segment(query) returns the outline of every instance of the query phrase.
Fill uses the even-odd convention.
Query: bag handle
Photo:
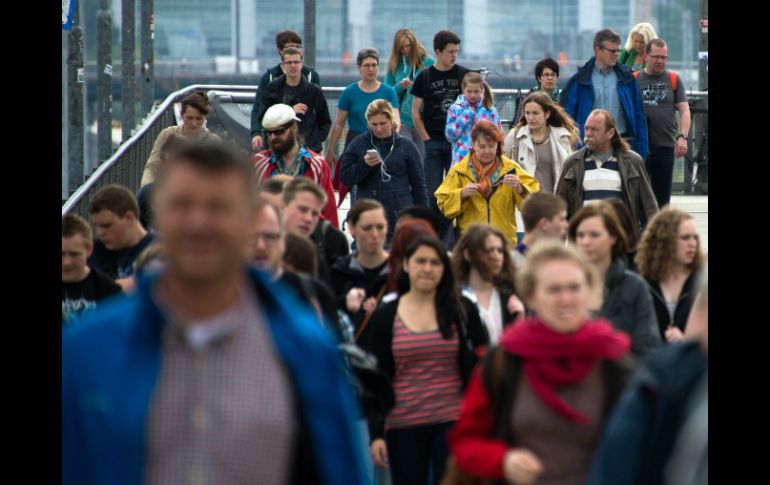
[[[357,342],[376,310],[376,306],[375,309],[367,315],[365,317],[358,329],[357,329],[355,334],[354,339]],[[377,293],[376,298],[377,306],[379,306],[379,303],[383,296],[386,288],[386,284],[383,285],[379,292]]]

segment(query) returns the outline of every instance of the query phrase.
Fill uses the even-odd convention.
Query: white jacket
[[[536,155],[534,146],[528,125],[525,125],[516,132],[516,128],[511,129],[505,140],[503,149],[504,155],[516,161],[520,165],[529,173],[535,175],[536,161]],[[554,191],[559,180],[565,159],[573,152],[569,140],[569,131],[562,127],[557,127],[551,126],[550,129],[549,139],[552,152],[554,175]],[[514,147],[518,141],[518,156],[514,159],[513,157]]]

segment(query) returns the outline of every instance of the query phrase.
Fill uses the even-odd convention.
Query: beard
[[[293,133],[289,133],[291,134],[284,139],[276,140],[272,140],[271,147],[274,153],[279,156],[283,156],[290,151],[295,147],[296,141]]]

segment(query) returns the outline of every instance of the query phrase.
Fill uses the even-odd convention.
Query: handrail
[[[123,142],[109,158],[99,165],[83,184],[72,194],[62,206],[62,216],[74,210],[87,219],[89,215],[85,204],[97,189],[108,183],[121,183],[133,190],[137,189],[141,178],[141,171],[160,130],[178,121],[173,114],[174,105],[190,93],[200,90],[213,94],[231,95],[237,104],[251,103],[258,88],[256,85],[245,85],[195,84],[174,92],[159,104],[154,106],[149,114],[127,140]],[[500,97],[498,108],[501,118],[512,117],[517,103],[529,93],[530,89],[501,88],[493,90],[494,94]],[[687,91],[688,99],[693,103],[697,103],[697,110],[694,105],[693,115],[705,116],[706,124],[708,113],[708,91]],[[336,99],[346,87],[337,86],[333,87],[323,87],[332,117],[336,111]],[[691,156],[705,134],[694,129],[695,119],[691,127],[694,137],[699,139],[689,147]],[[129,160],[124,164],[118,163],[125,158]],[[241,124],[249,122],[242,118]]]
[[[117,150],[94,171],[84,183],[70,196],[62,207],[62,216],[66,215],[94,185],[123,155],[126,151],[138,141],[163,114],[169,108],[179,99],[198,90],[208,90],[215,89],[233,91],[256,91],[258,86],[242,85],[209,85],[195,84],[172,93],[159,105],[155,105],[139,129],[120,145]]]

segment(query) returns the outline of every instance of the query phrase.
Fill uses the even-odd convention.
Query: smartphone
[[[378,156],[378,154],[377,150],[373,149],[370,149],[366,151],[367,154],[372,155]]]
[[[504,176],[510,174],[515,174],[517,169],[513,168],[510,171],[506,172],[503,176],[499,177],[495,183],[491,186],[494,188],[502,184]]]

